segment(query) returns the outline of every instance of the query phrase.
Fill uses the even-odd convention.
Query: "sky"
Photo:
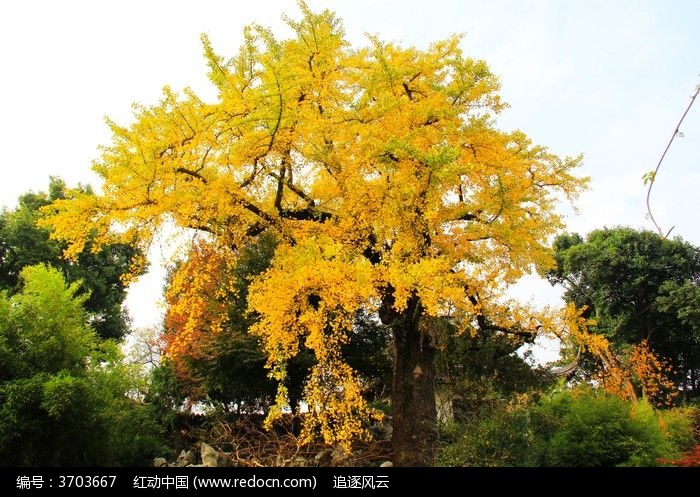
[[[653,229],[646,215],[643,173],[653,170],[700,78],[700,3],[696,0],[633,1],[587,0],[308,0],[312,9],[331,8],[341,17],[349,40],[355,45],[365,45],[367,32],[383,39],[421,48],[455,33],[464,33],[462,47],[467,56],[486,60],[501,82],[501,95],[511,106],[499,117],[498,126],[505,130],[521,129],[537,143],[560,155],[585,155],[580,174],[591,177],[590,190],[577,201],[578,214],[564,206],[569,230],[584,234],[594,229],[621,225]],[[208,81],[199,35],[206,32],[220,55],[232,56],[240,44],[243,25],[253,22],[270,27],[282,38],[291,33],[280,17],[300,15],[294,0],[225,1],[221,0],[20,1],[0,2],[0,204],[12,209],[19,194],[47,189],[49,175],[60,176],[73,186],[78,182],[100,185],[90,166],[99,156],[99,145],[110,143],[104,116],[126,125],[131,121],[132,103],[155,104],[166,84],[177,90],[188,86],[207,99],[216,96]],[[700,194],[700,101],[690,111],[658,175],[652,197],[653,213],[660,225],[696,245],[700,245]],[[162,263],[171,250],[165,241],[150,253],[153,270],[132,287],[127,303],[136,327],[157,325],[161,316]],[[545,283],[530,277],[513,292],[520,298],[538,303],[558,304],[558,295]]]

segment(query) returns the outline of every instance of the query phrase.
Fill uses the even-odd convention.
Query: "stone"
[[[201,455],[202,465],[206,467],[219,467],[219,454],[213,447],[203,442],[201,444]]]
[[[238,463],[232,459],[232,453],[228,452],[218,452],[218,461],[219,467],[238,467]]]
[[[182,450],[176,461],[175,466],[178,467],[185,467],[189,465],[194,464],[195,460],[194,452]]]
[[[331,466],[348,466],[348,460],[350,455],[344,449],[338,446],[331,452]]]
[[[381,422],[374,425],[370,428],[370,430],[375,440],[383,441],[387,441],[391,440],[393,432],[392,426],[390,422]]]
[[[325,467],[331,465],[332,459],[333,449],[328,448],[321,451],[315,455],[314,459],[316,466]]]
[[[380,464],[380,468],[382,468],[393,467],[393,463],[390,461],[386,461]]]

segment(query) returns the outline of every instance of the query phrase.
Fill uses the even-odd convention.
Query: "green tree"
[[[680,363],[679,368],[681,372],[679,376],[679,384],[686,398],[690,396],[697,397],[700,393],[700,288],[697,276],[680,283],[673,281],[667,281],[660,288],[660,292],[656,302],[656,309],[668,317],[669,321],[676,323],[677,328],[671,330],[672,337],[677,347],[677,358],[674,364]]]
[[[528,362],[528,356],[519,354],[519,349],[533,338],[506,334],[492,330],[488,330],[476,336],[447,334],[442,336],[440,349],[436,357],[438,381],[444,394],[450,401],[454,418],[458,420],[488,416],[492,411],[504,408],[507,403],[521,394],[537,394],[553,384],[554,378],[546,369],[531,366]]]
[[[149,408],[127,397],[126,393],[135,389],[134,376],[128,367],[123,365],[117,345],[109,341],[100,342],[91,327],[87,324],[88,316],[83,307],[88,295],[78,293],[79,282],[67,284],[59,270],[39,265],[27,267],[20,272],[20,290],[9,298],[6,291],[0,292],[0,460],[3,465],[37,465],[60,466],[127,465],[144,464],[162,449],[159,430],[151,419]]]
[[[37,227],[37,222],[42,216],[40,209],[56,200],[69,198],[77,192],[81,194],[91,194],[89,187],[80,187],[74,192],[69,191],[62,180],[51,177],[48,192],[27,193],[19,197],[17,209],[0,211],[0,288],[15,293],[20,287],[20,274],[23,268],[40,263],[50,264],[60,270],[68,282],[83,281],[79,291],[87,295],[85,306],[89,314],[90,323],[100,336],[106,338],[119,338],[128,331],[128,317],[122,305],[126,295],[125,285],[121,277],[129,271],[132,261],[139,253],[134,245],[123,243],[109,244],[100,248],[99,252],[85,251],[74,261],[65,261],[62,256],[66,244],[50,239],[50,229]]]
[[[587,306],[587,315],[597,321],[591,330],[605,335],[618,349],[630,344],[639,344],[646,339],[651,348],[670,362],[676,372],[675,380],[687,396],[698,395],[698,374],[700,366],[700,335],[699,331],[700,301],[700,249],[680,239],[668,240],[650,231],[638,231],[628,228],[593,230],[584,241],[578,234],[562,235],[555,240],[557,268],[548,274],[550,281],[565,288],[564,298],[580,307]]]

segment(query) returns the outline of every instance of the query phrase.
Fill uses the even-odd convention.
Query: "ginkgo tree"
[[[473,333],[486,329],[531,336],[539,331],[563,326],[552,316],[504,300],[504,287],[536,268],[552,267],[548,240],[563,225],[555,207],[562,198],[575,196],[586,182],[572,174],[580,158],[561,158],[532,143],[522,131],[501,132],[494,119],[505,106],[498,96],[499,83],[484,62],[464,57],[458,36],[434,43],[426,50],[402,47],[370,36],[367,46],[354,49],[345,38],[340,20],[331,12],[314,13],[301,1],[301,20],[285,19],[295,34],[281,41],[258,25],[246,28],[238,54],[228,60],[216,54],[206,37],[202,37],[211,82],[217,87],[218,99],[208,103],[188,89],[180,96],[166,87],[158,105],[137,107],[133,123],[126,127],[110,122],[114,137],[93,168],[103,179],[102,195],[77,195],[49,207],[54,236],[70,241],[67,257],[81,252],[90,234],[93,244],[136,240],[145,248],[164,224],[196,231],[217,248],[217,260],[233,267],[242,246],[266,232],[280,240],[270,267],[249,286],[248,309],[260,316],[251,330],[262,338],[271,374],[281,385],[269,422],[282,413],[287,402],[284,381],[286,363],[304,346],[314,352],[315,362],[306,383],[305,435],[345,446],[363,434],[367,418],[374,415],[362,397],[361,385],[339,351],[352,332],[353,317],[360,310],[373,313],[392,329],[395,356],[392,407],[394,463],[402,465],[432,464],[436,438],[435,375],[434,357],[438,332]]]

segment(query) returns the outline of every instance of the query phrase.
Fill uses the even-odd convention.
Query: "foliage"
[[[478,417],[469,418],[446,426],[442,434],[443,447],[438,454],[438,464],[446,466],[531,466],[533,438],[529,411],[521,405],[516,404],[508,405],[502,402],[496,408]]]
[[[674,458],[693,444],[692,429],[688,413],[682,410],[656,411],[644,401],[635,402],[581,387],[573,390],[562,390],[543,397],[536,403],[528,403],[526,399],[501,405],[486,415],[470,419],[448,427],[443,436],[444,446],[440,452],[440,463],[445,465],[492,466],[652,466],[660,464],[664,458]]]
[[[681,284],[669,281],[663,284],[660,289],[661,294],[657,299],[659,310],[674,315],[686,329],[692,331],[693,338],[700,340],[700,289],[695,281],[686,281]]]
[[[458,335],[447,333],[440,337],[441,343],[439,352],[436,357],[438,380],[441,392],[450,398],[454,419],[463,420],[489,415],[494,409],[507,409],[507,401],[523,394],[536,394],[552,385],[554,378],[545,369],[532,367],[529,363],[527,355],[519,355],[518,350],[530,339],[491,331],[487,331],[474,336],[467,334]]]
[[[111,123],[113,139],[93,169],[105,180],[102,195],[80,195],[53,203],[43,224],[54,226],[53,237],[68,241],[69,256],[83,252],[91,232],[97,244],[137,239],[144,249],[163,222],[204,232],[227,269],[234,267],[239,248],[266,231],[280,241],[269,269],[251,283],[248,307],[260,316],[251,331],[261,338],[274,379],[280,383],[270,421],[287,405],[287,362],[306,347],[315,355],[304,393],[310,409],[305,431],[310,438],[319,434],[328,442],[345,444],[364,431],[363,420],[370,416],[357,373],[344,362],[340,350],[348,341],[357,311],[381,309],[384,323],[407,331],[425,316],[450,316],[459,331],[476,333],[488,327],[515,328],[531,333],[560,326],[550,317],[502,300],[503,288],[534,268],[545,269],[553,264],[547,241],[563,224],[554,207],[562,195],[573,198],[585,182],[571,174],[580,159],[560,159],[519,132],[498,131],[494,119],[504,106],[497,93],[498,83],[484,62],[463,57],[457,36],[432,44],[428,50],[404,48],[370,37],[369,47],[351,49],[338,19],[330,12],[313,13],[301,2],[302,20],[287,20],[294,37],[278,41],[270,31],[255,25],[244,30],[244,44],[233,58],[225,60],[203,38],[210,79],[218,91],[218,100],[209,104],[187,89],[181,98],[167,88],[159,105],[137,107],[135,121],[127,127]],[[413,383],[412,367],[404,370],[400,386]]]
[[[684,467],[700,467],[700,443],[691,450],[684,453],[680,458],[674,459],[663,459],[661,462],[675,466]]]
[[[533,434],[542,444],[536,459],[537,465],[551,466],[649,466],[657,464],[658,459],[678,452],[668,434],[668,422],[663,422],[658,414],[644,401],[634,402],[584,389],[579,389],[572,392],[561,392],[543,400],[533,411]],[[673,425],[674,431],[682,430],[683,426]],[[688,431],[688,422],[684,427]]]
[[[22,286],[19,292],[9,298],[5,293],[0,296],[0,425],[0,459],[3,465],[91,466],[100,465],[129,465],[144,464],[163,448],[159,439],[160,433],[148,408],[124,395],[136,386],[131,371],[122,364],[118,348],[111,342],[99,342],[94,331],[86,324],[87,314],[82,306],[88,296],[78,293],[78,282],[67,285],[58,270],[39,265],[26,267],[20,274]]]
[[[211,244],[200,242],[192,246],[185,260],[175,268],[165,296],[168,306],[165,323],[166,354],[172,361],[179,382],[191,401],[204,400],[218,402],[225,408],[234,406],[240,412],[248,410],[254,412],[268,406],[274,396],[275,384],[267,377],[266,358],[258,337],[249,334],[248,330],[254,320],[253,316],[247,314],[245,301],[250,279],[256,274],[264,271],[274,251],[274,240],[264,236],[256,245],[246,247],[233,271],[229,272]]]
[[[698,390],[700,359],[700,336],[696,325],[700,299],[698,284],[700,280],[700,249],[679,239],[667,240],[654,233],[623,228],[592,231],[584,241],[579,235],[561,235],[555,242],[557,268],[548,273],[551,282],[565,286],[565,299],[579,307],[587,307],[586,315],[595,321],[590,331],[606,336],[619,355],[625,345],[640,345],[647,342],[649,350],[670,366],[671,377],[686,396],[695,395]]]
[[[695,407],[675,407],[677,408],[657,410],[660,421],[660,425],[665,434],[676,449],[678,454],[691,450],[700,438],[700,410]]]
[[[182,385],[178,380],[173,362],[166,357],[162,359],[158,366],[152,369],[148,390],[145,397],[145,401],[151,406],[155,418],[158,423],[166,428],[168,432],[172,432],[175,426],[176,416],[177,412],[183,404],[187,395],[183,390]]]
[[[57,178],[51,178],[48,193],[27,193],[19,197],[18,206],[14,211],[3,210],[0,214],[0,287],[12,293],[20,289],[19,276],[23,268],[41,263],[50,264],[60,270],[68,282],[82,281],[80,293],[87,296],[85,306],[89,314],[91,324],[100,336],[106,338],[119,338],[128,330],[128,318],[122,306],[126,294],[122,276],[128,273],[132,262],[139,255],[132,243],[108,244],[101,246],[99,251],[91,250],[92,244],[88,242],[87,250],[80,254],[76,261],[67,261],[61,256],[67,244],[50,239],[50,229],[37,227],[37,222],[42,216],[39,210],[56,200],[70,198],[74,195],[92,195],[90,188],[82,187],[70,192],[63,181]]]
[[[599,387],[605,392],[627,400],[637,400],[640,395],[649,402],[656,407],[671,407],[678,396],[678,392],[675,384],[671,379],[673,370],[667,361],[651,350],[646,339],[636,345],[624,348],[621,354],[617,355],[611,350],[610,343],[603,336],[587,333],[583,341],[579,335],[578,346],[591,353],[593,359],[600,363],[595,366],[588,364],[586,369],[595,371],[592,376],[593,383]],[[601,347],[597,350],[589,345],[595,342],[601,343]]]
[[[235,408],[237,412],[266,412],[274,398],[276,386],[267,376],[266,357],[260,338],[249,333],[249,328],[259,319],[253,314],[247,312],[247,299],[250,282],[269,267],[278,241],[267,235],[244,247],[238,257],[235,267],[227,271],[210,245],[202,242],[193,245],[186,259],[175,268],[167,293],[168,310],[165,321],[166,352],[177,372],[178,381],[191,401],[203,400],[217,403],[225,409]],[[343,346],[342,355],[359,374],[366,394],[372,391],[375,396],[388,388],[391,365],[387,351],[389,338],[387,330],[366,315],[358,313],[348,342]],[[313,355],[307,350],[289,361],[286,384],[290,395],[290,403],[295,409],[302,396],[304,380],[314,362]]]
[[[634,346],[630,354],[628,361],[628,365],[633,379],[638,382],[644,398],[657,407],[671,407],[678,393],[673,382],[669,378],[672,372],[671,366],[650,349],[646,340],[644,340],[639,344]]]
[[[5,380],[31,376],[40,372],[55,374],[64,371],[71,373],[83,370],[86,366],[86,359],[96,345],[96,338],[93,331],[85,325],[87,317],[82,306],[86,298],[85,294],[78,296],[78,282],[66,286],[60,272],[40,265],[25,268],[21,274],[24,284],[21,292],[10,297],[3,295],[0,305],[2,337],[1,347],[2,357],[0,379]]]
[[[380,401],[391,393],[392,365],[392,355],[390,343],[391,337],[391,330],[377,320],[375,316],[371,316],[361,310],[355,316],[352,332],[347,343],[341,347],[341,356],[353,370],[358,373],[362,388],[364,397],[371,401]]]

